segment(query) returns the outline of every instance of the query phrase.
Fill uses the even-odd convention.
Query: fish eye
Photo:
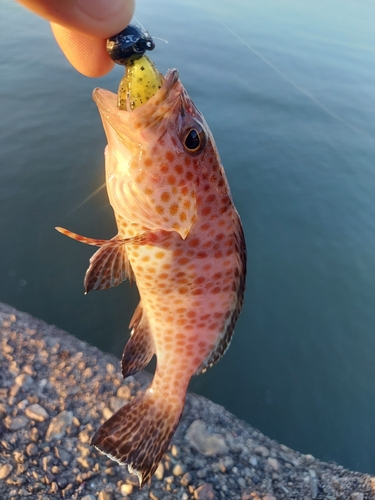
[[[183,142],[184,147],[187,152],[194,155],[199,153],[205,146],[206,142],[206,135],[204,131],[201,127],[197,125],[198,126],[191,127],[185,132]]]

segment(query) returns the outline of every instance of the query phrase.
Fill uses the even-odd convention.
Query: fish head
[[[95,89],[93,96],[99,110],[108,142],[106,150],[106,178],[108,195],[114,211],[128,222],[141,225],[148,229],[160,229],[168,231],[176,231],[185,239],[196,217],[195,197],[198,178],[203,170],[213,163],[212,156],[217,156],[213,138],[203,116],[190,98],[179,79],[177,70],[168,70],[161,87],[151,99],[132,111],[119,110],[117,104],[117,95],[102,89]]]

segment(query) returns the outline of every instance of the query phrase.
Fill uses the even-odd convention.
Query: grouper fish
[[[145,367],[156,353],[157,365],[151,385],[118,411],[98,429],[92,440],[93,445],[114,460],[125,464],[138,475],[141,486],[150,479],[168,448],[182,414],[188,384],[193,375],[202,373],[218,361],[228,347],[243,303],[246,271],[246,250],[244,236],[239,216],[234,206],[224,171],[211,133],[202,115],[188,95],[179,78],[178,70],[169,70],[163,79],[161,87],[148,101],[135,109],[127,111],[118,108],[116,94],[102,89],[94,89],[93,97],[99,110],[108,142],[105,152],[106,186],[118,227],[118,234],[110,240],[98,240],[81,236],[59,227],[61,232],[79,241],[100,247],[91,259],[85,278],[86,291],[109,288],[117,285],[127,278],[138,286],[140,302],[130,323],[131,333],[122,357],[123,377],[134,374]]]

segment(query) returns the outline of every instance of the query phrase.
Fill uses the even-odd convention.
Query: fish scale
[[[91,442],[101,451],[119,462],[128,464],[129,470],[138,474],[141,486],[151,478],[168,447],[182,414],[188,384],[194,374],[203,372],[219,359],[228,347],[243,303],[246,271],[246,247],[240,220],[232,201],[228,184],[210,131],[203,117],[190,98],[180,81],[176,70],[169,70],[159,91],[146,103],[132,111],[117,110],[117,95],[101,89],[94,90],[94,99],[98,106],[108,141],[106,152],[106,184],[110,202],[116,218],[118,233],[112,240],[94,240],[60,229],[65,234],[79,240],[100,247],[91,259],[85,279],[86,291],[114,286],[127,277],[136,282],[140,296],[140,302],[130,324],[131,336],[124,350],[122,361],[123,376],[128,376],[144,368],[155,353],[157,358],[156,371],[150,387],[118,411],[99,428]]]

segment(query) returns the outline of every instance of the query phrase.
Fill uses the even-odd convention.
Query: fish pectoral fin
[[[109,240],[107,239],[99,239],[91,238],[83,236],[61,227],[55,227],[56,230],[66,236],[75,240],[92,246],[96,246],[100,247],[105,246],[117,246],[126,244],[143,245],[149,243],[152,239],[152,235],[151,231],[146,231],[138,235],[128,238],[120,238],[118,235]]]
[[[129,326],[131,329],[131,336],[125,347],[122,358],[122,373],[124,378],[134,374],[146,367],[155,353],[155,347],[147,318],[143,312],[141,303],[139,303],[135,311]]]
[[[61,227],[55,227],[56,230],[66,236],[80,242],[90,245],[99,247],[107,244],[114,241],[115,240],[96,239],[83,236],[66,229]]]
[[[126,244],[144,245],[152,241],[152,233],[147,231],[139,235],[128,238],[120,238],[118,235],[109,240],[89,238],[60,227],[55,227],[59,232],[73,239],[86,244],[100,247],[95,254],[91,257],[89,267],[86,272],[84,283],[85,289],[85,293],[95,290],[99,290],[106,289],[117,286],[123,281],[128,278],[132,283],[135,279],[127,254],[126,249]]]
[[[95,290],[102,290],[117,286],[123,281],[129,278],[130,282],[134,281],[134,275],[129,260],[127,256],[126,249],[124,244],[116,245],[104,245],[99,248],[91,258],[89,267],[86,273],[84,281],[85,293]]]

